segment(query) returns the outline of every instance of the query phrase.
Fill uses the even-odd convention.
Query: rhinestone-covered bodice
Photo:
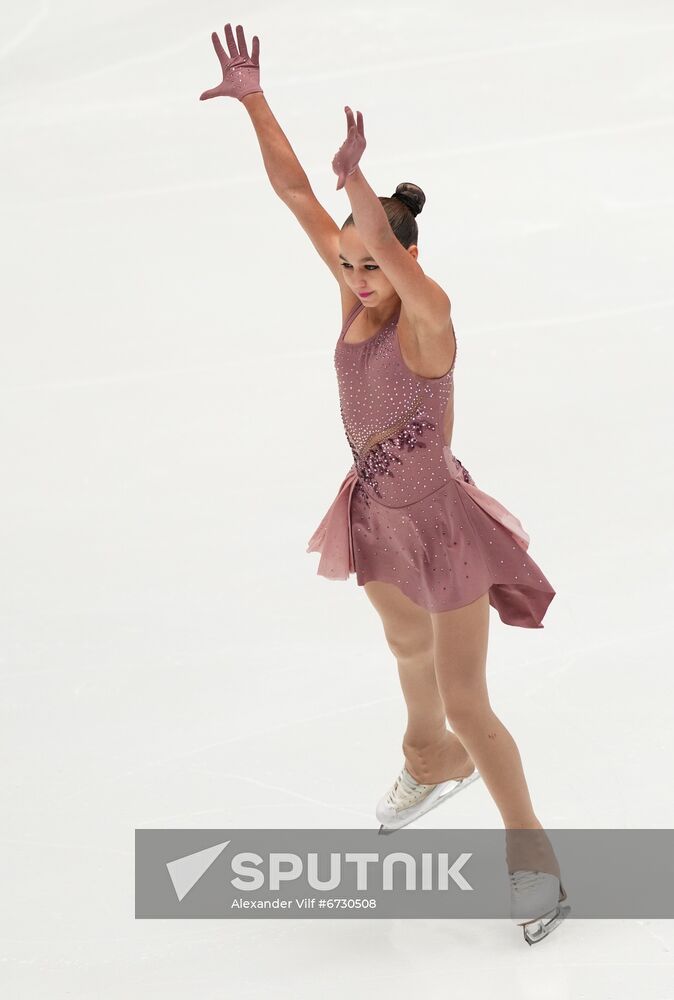
[[[358,303],[346,319],[335,349],[334,359],[338,382],[341,414],[347,439],[354,458],[354,465],[362,492],[385,506],[400,507],[424,498],[450,480],[443,452],[444,446],[451,443],[444,440],[444,426],[448,408],[453,407],[453,364],[451,370],[439,378],[426,378],[413,373],[407,366],[401,353],[397,329],[400,307],[376,335],[357,343],[347,343],[343,337],[363,306]]]

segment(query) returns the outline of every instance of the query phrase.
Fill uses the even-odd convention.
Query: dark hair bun
[[[425,195],[421,188],[414,184],[409,182],[403,182],[397,186],[396,190],[393,197],[401,201],[408,206],[415,218],[421,212],[426,200]]]

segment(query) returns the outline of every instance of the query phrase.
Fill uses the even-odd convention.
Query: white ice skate
[[[448,780],[435,784],[424,784],[416,781],[403,764],[402,770],[388,793],[380,800],[376,808],[376,815],[381,824],[379,833],[384,834],[393,832],[411,823],[450,797],[466,787],[480,777],[476,768],[468,777]]]
[[[567,898],[567,894],[558,878],[554,875],[537,871],[517,870],[509,875],[511,891],[511,918],[523,929],[524,939],[530,946],[548,936],[570,912],[571,906],[559,906]]]

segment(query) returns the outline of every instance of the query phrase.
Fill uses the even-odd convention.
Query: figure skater
[[[388,646],[395,657],[408,714],[401,772],[375,810],[384,834],[403,828],[481,776],[504,822],[513,915],[529,943],[542,939],[568,912],[557,859],[532,805],[517,744],[491,707],[486,682],[489,610],[493,605],[504,624],[538,629],[555,592],[539,567],[527,553],[529,538],[518,519],[479,487],[451,449],[456,341],[449,296],[419,265],[417,216],[426,202],[421,188],[402,182],[391,197],[377,197],[358,166],[366,145],[362,115],[345,108],[348,135],[332,161],[338,190],[345,189],[352,211],[340,229],[316,198],[305,173],[260,88],[259,39],[255,35],[249,56],[242,26],[225,25],[228,56],[215,32],[211,36],[223,73],[223,82],[199,97],[229,96],[239,100],[250,115],[272,188],[293,213],[339,285],[343,322],[334,355],[345,434],[354,460],[334,500],[309,541],[307,551],[321,553],[317,573],[331,579],[346,579],[353,573],[380,617]]]

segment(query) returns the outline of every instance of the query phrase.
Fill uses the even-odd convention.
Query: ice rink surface
[[[338,287],[299,225],[271,188],[246,107],[231,98],[198,99],[222,78],[209,35],[229,21],[260,37],[261,86],[320,199],[340,227],[351,209],[330,164],[345,135],[343,106],[364,112],[367,144],[360,168],[378,195],[390,195],[402,180],[420,184],[428,198],[419,223],[419,262],[451,297],[458,349],[453,450],[481,486],[517,515],[531,536],[531,553],[558,591],[540,631],[506,627],[491,610],[488,674],[492,706],[517,741],[537,815],[550,828],[674,828],[671,646],[674,83],[674,5],[670,2],[440,3],[252,4],[25,2],[0,9],[2,326],[1,413],[3,895],[0,991],[7,1000],[74,998],[374,998],[471,996],[471,1000],[670,1000],[674,995],[674,923],[664,920],[570,920],[533,950],[507,920],[136,920],[133,913],[135,828],[377,827],[373,807],[399,771],[406,712],[393,656],[362,587],[320,578],[306,545],[353,460],[342,430],[332,355],[341,321]],[[500,817],[483,783],[420,820],[419,827],[500,827]]]

